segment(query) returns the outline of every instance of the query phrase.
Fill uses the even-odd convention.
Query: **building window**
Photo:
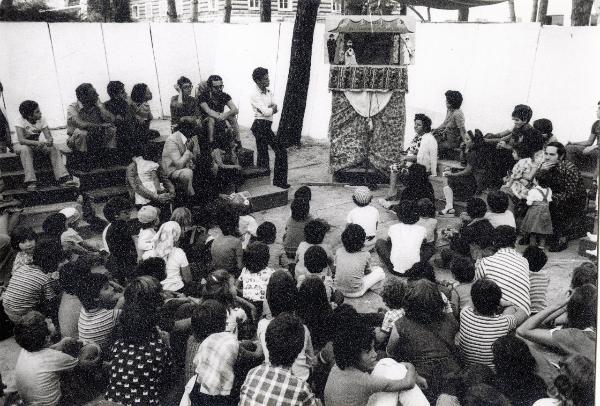
[[[545,25],[556,25],[563,26],[564,24],[564,16],[562,15],[547,15],[545,21]]]
[[[292,8],[292,0],[278,0],[279,10],[291,10]]]
[[[133,5],[131,11],[131,17],[134,18],[139,18],[139,6],[137,5]]]
[[[80,0],[67,0],[67,7],[73,6],[77,6],[80,5]]]
[[[152,3],[146,3],[145,6],[145,16],[146,20],[152,20],[153,16],[153,14]]]
[[[341,10],[341,6],[339,1],[335,0],[331,0],[331,11],[336,12],[340,12]]]
[[[218,4],[217,0],[208,0],[208,10],[214,11],[218,10]]]
[[[158,4],[159,6],[159,17],[166,17],[167,15],[168,7],[167,0],[159,0]]]
[[[248,8],[251,10],[258,10],[260,7],[260,0],[248,0]]]

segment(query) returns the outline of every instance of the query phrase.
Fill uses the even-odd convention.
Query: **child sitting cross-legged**
[[[193,362],[195,366],[196,380],[190,396],[192,406],[209,405],[238,405],[239,397],[234,393],[234,385],[236,370],[236,364],[252,363],[256,365],[262,360],[262,356],[249,351],[239,342],[236,336],[230,332],[226,331],[227,321],[227,308],[221,303],[214,300],[206,300],[198,307],[193,316],[194,324],[197,328],[199,319],[207,324],[201,328],[210,333],[201,343],[195,356]]]
[[[14,331],[16,342],[21,348],[15,368],[15,383],[20,397],[26,404],[35,405],[42,405],[75,404],[66,398],[75,388],[67,388],[62,386],[66,373],[70,373],[74,376],[78,366],[85,368],[92,368],[97,365],[100,351],[98,347],[94,345],[83,346],[82,343],[67,337],[52,346],[50,340],[54,326],[46,320],[42,314],[36,311],[29,311],[16,323]]]
[[[549,277],[547,271],[543,270],[543,268],[546,264],[547,260],[547,256],[541,248],[533,246],[528,246],[523,253],[524,258],[528,260],[529,266],[530,291],[531,309],[531,313],[535,314],[543,310],[547,307],[547,303],[546,296],[549,283]]]
[[[304,240],[298,246],[295,257],[296,264],[294,270],[296,280],[302,275],[306,275],[307,271],[304,262],[305,251],[310,247],[317,245],[323,248],[327,254],[329,264],[333,265],[334,260],[331,248],[328,244],[323,243],[325,236],[330,229],[330,225],[326,221],[319,219],[308,221],[304,229]]]
[[[266,221],[259,225],[256,231],[256,236],[255,240],[265,243],[269,248],[270,257],[268,266],[273,270],[288,269],[289,261],[281,243],[276,243],[276,236],[277,230],[275,225],[272,222]]]
[[[254,305],[256,309],[256,320],[260,319],[263,313],[263,302],[265,302],[267,286],[270,278],[274,271],[268,267],[269,255],[269,248],[265,243],[255,242],[249,245],[244,253],[244,267],[238,279],[238,287],[242,297]]]
[[[359,224],[365,231],[366,235],[365,248],[369,250],[373,248],[375,244],[375,240],[379,219],[379,213],[378,209],[371,205],[372,194],[369,188],[365,186],[358,186],[353,193],[353,200],[357,207],[353,208],[348,214],[346,220],[347,224]]]
[[[397,277],[389,277],[385,282],[381,296],[384,303],[388,308],[385,314],[381,327],[375,329],[375,335],[376,343],[378,347],[386,346],[394,324],[397,320],[404,316],[405,312],[403,308],[403,301],[406,291],[406,285],[404,281]]]
[[[366,235],[362,227],[357,224],[348,224],[343,232],[341,236],[343,246],[337,249],[335,259],[336,268],[335,283],[336,287],[345,297],[358,297],[362,296],[377,283],[385,279],[385,273],[381,267],[370,267],[370,262],[371,254],[367,251],[363,251],[364,243]]]
[[[304,227],[313,219],[309,212],[310,212],[310,201],[303,198],[295,198],[290,205],[291,216],[287,221],[283,238],[283,245],[288,258],[293,259],[295,258],[297,248],[304,239]]]
[[[334,287],[333,276],[329,264],[327,253],[321,246],[317,245],[308,248],[308,249],[304,255],[304,263],[307,270],[305,274],[297,275],[296,278],[298,287],[308,278],[317,278],[321,280],[325,286],[328,299],[332,300],[334,292],[336,292]]]
[[[82,305],[78,323],[78,329],[79,339],[86,343],[95,343],[106,353],[113,343],[113,331],[118,320],[123,302],[121,288],[110,281],[106,275],[101,273],[90,273],[82,278],[80,287],[77,291],[77,295]]]

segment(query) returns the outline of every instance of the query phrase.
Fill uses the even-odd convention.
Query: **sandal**
[[[448,208],[450,209],[445,209],[438,211],[438,215],[455,215],[455,213],[456,213],[454,208]]]

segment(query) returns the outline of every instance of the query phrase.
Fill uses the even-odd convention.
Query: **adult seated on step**
[[[598,143],[600,139],[600,102],[599,100],[597,110],[597,120],[593,123],[589,137],[586,141],[576,142],[568,142],[566,145],[566,154],[568,160],[572,162],[581,170],[589,170],[593,168],[596,177],[598,173]]]
[[[437,128],[431,131],[438,143],[440,157],[445,157],[456,148],[466,141],[467,137],[464,114],[460,108],[463,101],[463,96],[459,91],[449,90],[445,92],[447,112],[446,116],[442,124]]]
[[[553,240],[549,251],[554,252],[562,251],[568,247],[567,238],[567,233],[572,226],[584,217],[587,200],[586,192],[582,178],[576,166],[571,162],[565,159],[566,151],[564,144],[553,142],[547,145],[545,149],[545,160],[540,169],[540,174],[546,172],[548,177],[549,182],[548,186],[552,191],[552,201],[550,204],[550,211],[554,233]]]
[[[231,134],[226,133],[219,136],[214,143],[215,147],[212,152],[212,156],[214,163],[218,169],[216,175],[216,183],[220,194],[228,195],[238,191],[238,188],[243,184],[244,180],[241,174],[241,169],[235,149],[237,145]]]
[[[117,145],[126,157],[129,158],[130,152],[135,145],[134,140],[130,137],[133,133],[134,121],[133,113],[128,100],[128,96],[123,83],[119,81],[110,81],[107,86],[107,92],[110,99],[104,103],[105,108],[113,115],[115,119],[114,123],[116,128]]]
[[[176,131],[177,126],[182,123],[188,123],[197,126],[201,125],[200,118],[200,109],[196,99],[191,96],[193,86],[191,80],[186,77],[182,76],[177,81],[175,88],[179,94],[172,97],[170,102],[171,124],[172,131]]]
[[[77,185],[72,179],[68,172],[62,159],[61,153],[54,144],[53,137],[45,119],[43,117],[37,102],[30,100],[26,100],[20,104],[19,109],[21,116],[15,127],[18,141],[14,146],[15,152],[19,155],[25,173],[25,177],[24,181],[27,186],[27,191],[35,191],[37,188],[37,179],[34,167],[34,157],[43,154],[49,156],[55,178],[61,187],[73,187]],[[39,137],[43,134],[42,141]]]
[[[239,128],[237,121],[237,115],[239,111],[233,102],[231,96],[223,91],[223,79],[217,75],[210,75],[206,82],[206,87],[198,96],[198,103],[201,109],[206,115],[209,142],[213,142],[215,138],[227,132],[232,132],[234,139],[240,144]],[[225,113],[225,106],[229,108]]]
[[[134,131],[131,135],[133,139],[132,142],[136,144],[147,144],[149,140],[160,137],[160,133],[156,130],[150,129],[150,124],[154,117],[153,116],[148,102],[153,98],[152,92],[145,83],[138,83],[133,86],[131,93],[131,108],[134,118]]]
[[[135,147],[133,154],[132,162],[128,165],[126,173],[128,186],[135,199],[135,204],[138,209],[145,205],[149,204],[160,209],[161,213],[161,218],[168,218],[171,211],[170,207],[175,197],[175,187],[160,164],[155,162],[154,155],[148,144]]]
[[[493,170],[502,177],[514,166],[515,162],[511,150],[517,145],[521,145],[525,147],[532,156],[539,151],[543,149],[544,140],[540,132],[529,124],[533,114],[532,110],[528,105],[516,105],[512,113],[512,119],[514,124],[513,128],[495,134],[491,133],[486,134],[485,139],[487,143],[495,144],[497,149],[493,158],[495,163]]]
[[[186,121],[182,121],[175,128],[176,132],[170,135],[165,142],[163,149],[161,164],[164,171],[168,177],[175,185],[183,190],[187,197],[191,197],[195,195],[193,184],[193,179],[194,137],[197,132],[197,127],[194,123]]]
[[[390,168],[390,191],[387,197],[388,201],[396,198],[398,177],[400,172],[406,172],[400,167],[409,166],[411,163],[416,162],[424,166],[428,175],[437,176],[438,143],[431,133],[431,120],[428,116],[419,113],[415,115],[414,124],[415,135],[408,148],[405,155],[402,156],[400,164],[393,164]]]
[[[76,88],[77,101],[69,105],[67,112],[67,131],[68,137],[67,144],[73,152],[73,158],[75,166],[83,170],[90,170],[101,156],[105,155],[114,158],[116,150],[116,128],[114,124],[114,117],[100,102],[97,92],[90,83],[83,83]]]
[[[455,213],[454,204],[454,197],[462,201],[467,200],[475,194],[480,194],[491,184],[489,170],[492,151],[493,147],[488,146],[484,141],[483,134],[478,129],[474,133],[469,130],[466,145],[466,159],[467,163],[466,167],[456,171],[449,168],[444,169],[443,175],[446,179],[443,191],[446,203],[444,209],[438,213],[442,215]]]

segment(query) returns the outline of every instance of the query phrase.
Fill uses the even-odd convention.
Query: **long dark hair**
[[[142,343],[147,342],[150,337],[157,331],[157,327],[160,319],[160,312],[163,302],[161,293],[162,287],[158,280],[153,277],[147,276],[142,276],[136,278],[129,283],[124,293],[125,301],[120,318],[121,326],[121,337],[125,342]]]
[[[298,305],[297,314],[309,330],[313,345],[316,349],[320,349],[325,345],[327,337],[327,325],[326,320],[333,311],[328,300],[325,286],[321,279],[313,276],[314,277],[307,277],[302,283],[298,292]]]

